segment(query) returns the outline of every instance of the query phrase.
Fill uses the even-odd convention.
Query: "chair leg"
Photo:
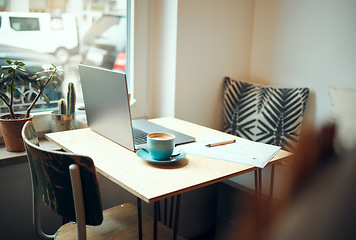
[[[72,187],[74,201],[77,226],[78,234],[78,240],[85,240],[86,238],[86,221],[85,216],[84,201],[82,187],[80,172],[79,167],[77,164],[71,164],[69,167],[71,183]]]

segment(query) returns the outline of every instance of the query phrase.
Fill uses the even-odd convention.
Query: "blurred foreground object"
[[[335,125],[331,124],[319,130],[310,127],[306,128],[301,137],[300,142],[293,156],[291,171],[285,173],[285,186],[283,199],[273,199],[264,195],[256,196],[256,201],[245,201],[241,207],[243,211],[236,221],[249,222],[252,234],[247,235],[234,230],[229,239],[278,240],[309,239],[317,240],[334,239],[356,239],[356,232],[354,227],[356,220],[356,211],[353,205],[356,200],[356,194],[353,190],[353,186],[356,181],[356,149],[345,152],[341,155],[336,155],[334,149],[334,140],[336,132]]]

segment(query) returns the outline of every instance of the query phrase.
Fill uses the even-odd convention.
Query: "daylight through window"
[[[64,70],[62,74],[64,81],[58,83],[55,90],[51,85],[45,91],[51,102],[48,106],[44,101],[38,101],[35,111],[41,111],[56,108],[58,100],[66,94],[67,84],[72,81],[76,87],[78,105],[82,104],[81,86],[77,67],[78,63],[95,66],[117,71],[126,72],[127,45],[128,41],[127,20],[127,8],[129,0],[116,0],[111,1],[101,0],[20,0],[21,4],[16,1],[6,1],[0,7],[0,66],[6,65],[6,59],[23,61],[29,74],[22,76],[24,82],[18,86],[19,91],[15,98],[16,112],[26,109],[34,95],[36,82],[30,76],[34,75],[34,71],[38,72],[52,63]],[[9,109],[4,105],[0,105],[0,113],[6,113]],[[6,91],[6,86],[0,82],[0,88]]]

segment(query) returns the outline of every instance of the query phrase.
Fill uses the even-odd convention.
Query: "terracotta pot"
[[[15,114],[16,119],[10,119],[10,116],[11,115],[7,114],[0,117],[0,126],[5,144],[7,151],[12,152],[20,152],[25,151],[25,149],[21,134],[21,131],[23,126],[27,121],[32,120],[32,116],[28,118],[25,118],[25,114]]]

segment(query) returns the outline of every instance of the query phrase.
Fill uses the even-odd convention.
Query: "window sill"
[[[4,144],[0,145],[0,167],[2,167],[19,164],[22,163],[27,162],[26,153],[26,151],[22,152],[8,152]],[[44,138],[40,139],[40,146],[48,150],[60,150],[60,148],[55,144],[49,141]]]
[[[51,112],[42,112],[38,113],[31,114],[34,116],[33,120],[38,136],[40,139],[40,146],[48,150],[60,150],[60,148],[55,144],[51,142],[44,138],[44,134],[50,132]],[[14,165],[22,163],[27,162],[26,151],[22,152],[9,152],[7,151],[2,139],[1,132],[0,133],[0,167]],[[75,117],[76,121],[77,128],[83,128],[87,127],[85,111],[77,109]],[[132,108],[136,103],[136,99],[131,98],[130,105]]]

